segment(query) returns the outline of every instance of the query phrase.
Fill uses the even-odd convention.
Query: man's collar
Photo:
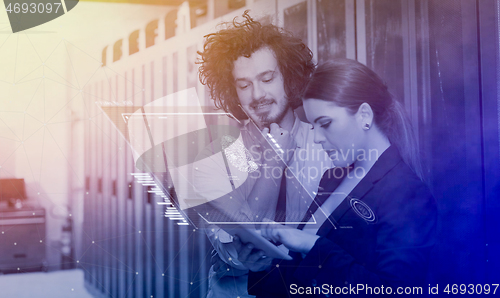
[[[293,111],[294,119],[294,123],[290,132],[290,135],[293,137],[296,142],[298,148],[301,148],[304,141],[306,137],[304,134],[305,131],[310,128],[310,124],[301,121],[295,112],[296,111]],[[248,131],[250,126],[254,126],[255,127],[250,130],[256,129],[260,129],[255,125],[253,125],[251,120],[247,120],[242,129],[242,130],[246,130]],[[303,126],[308,126],[304,129],[302,129]]]
[[[290,132],[290,135],[295,139],[299,130],[301,123],[301,121],[296,114],[294,110],[293,112],[294,118],[294,123]]]

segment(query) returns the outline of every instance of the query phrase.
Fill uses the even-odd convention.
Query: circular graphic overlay
[[[359,216],[368,222],[374,222],[376,218],[374,213],[370,207],[365,203],[358,199],[352,198],[351,197],[350,204],[353,209],[357,214]]]

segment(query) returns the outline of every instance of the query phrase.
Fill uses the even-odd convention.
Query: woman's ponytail
[[[418,145],[414,131],[410,121],[403,107],[399,101],[394,100],[388,110],[388,117],[390,117],[392,123],[388,127],[389,132],[387,132],[389,140],[398,149],[403,160],[415,173],[422,181],[425,181],[419,154]]]

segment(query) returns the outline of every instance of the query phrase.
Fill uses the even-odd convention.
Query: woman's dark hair
[[[354,60],[346,59],[336,59],[319,65],[312,76],[304,94],[304,101],[311,98],[333,102],[339,106],[347,109],[351,114],[355,114],[363,103],[369,104],[374,114],[374,123],[388,138],[392,145],[396,146],[399,151],[404,162],[409,165],[418,177],[424,181],[417,142],[411,124],[401,104],[393,97],[380,77],[368,67]]]
[[[240,108],[232,73],[234,61],[241,57],[249,57],[256,51],[264,47],[270,48],[273,52],[284,80],[284,87],[289,104],[294,109],[302,104],[301,97],[307,81],[315,66],[312,60],[312,51],[299,39],[275,25],[269,24],[264,25],[254,20],[248,15],[248,10],[243,13],[244,21],[237,23],[236,18],[230,23],[222,23],[228,27],[215,33],[206,35],[203,51],[197,53],[201,56],[197,62],[199,66],[199,77],[201,82],[209,87],[210,95],[214,101],[216,107],[232,114],[239,119],[247,119],[246,115]]]

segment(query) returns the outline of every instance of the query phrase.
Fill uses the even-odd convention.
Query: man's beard
[[[286,105],[280,106],[279,105],[279,110],[277,114],[273,116],[271,116],[268,114],[261,116],[257,115],[253,116],[258,118],[259,127],[262,129],[265,128],[270,128],[270,124],[274,123],[278,124],[283,120],[287,113],[290,108],[290,107],[287,100]],[[277,104],[275,100],[272,101]],[[257,103],[253,105],[257,105],[259,103]]]
[[[263,127],[265,127],[269,128],[270,126],[270,124],[275,123],[279,124],[284,118],[290,106],[286,105],[283,110],[280,111],[279,114],[273,117],[269,117],[268,115],[261,117],[260,123],[261,122]]]

